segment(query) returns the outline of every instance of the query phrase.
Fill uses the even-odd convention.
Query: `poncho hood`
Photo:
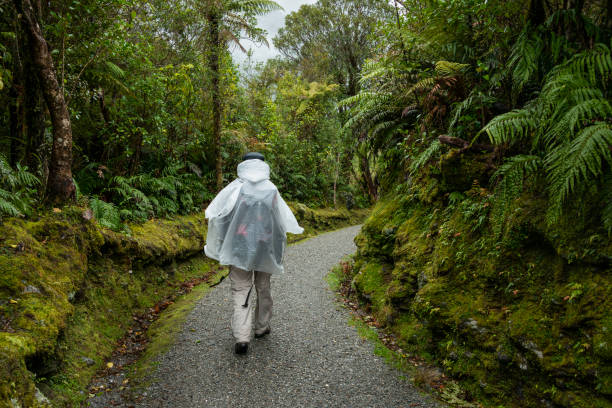
[[[265,180],[269,180],[270,176],[270,168],[268,164],[261,160],[257,159],[252,159],[241,162],[238,166],[237,173],[239,178],[245,181],[253,183],[257,183]]]

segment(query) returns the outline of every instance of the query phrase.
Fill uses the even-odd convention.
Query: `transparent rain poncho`
[[[223,189],[215,198],[207,208],[205,214],[209,221],[205,252],[208,257],[218,260],[222,265],[232,265],[245,270],[253,270],[277,274],[283,272],[282,260],[286,244],[286,233],[299,234],[303,232],[293,214],[279,193],[276,187],[269,179],[270,169],[267,163],[255,158],[238,164],[238,178]]]

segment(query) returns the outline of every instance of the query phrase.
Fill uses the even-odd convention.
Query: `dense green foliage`
[[[272,178],[286,198],[312,205],[368,206],[381,199],[374,216],[364,228],[352,282],[384,323],[397,330],[408,348],[444,365],[448,373],[463,379],[471,395],[498,404],[525,390],[524,406],[544,402],[564,406],[605,406],[610,397],[609,349],[609,304],[597,297],[609,295],[610,258],[609,249],[612,224],[612,1],[596,0],[320,0],[291,13],[273,41],[281,56],[265,62],[238,67],[232,59],[231,46],[240,49],[243,36],[265,44],[266,35],[257,25],[257,17],[277,7],[268,0],[109,0],[68,0],[45,2],[33,0],[71,114],[74,158],[72,165],[80,205],[88,206],[101,225],[128,233],[127,222],[198,212],[218,191],[220,163],[224,183],[232,179],[241,155],[250,149],[265,153],[272,169]],[[49,170],[53,132],[39,77],[33,68],[30,42],[13,6],[14,1],[0,4],[0,216],[28,216],[41,202]],[[497,336],[477,358],[464,358],[480,333],[471,320]],[[530,354],[538,368],[525,374],[521,363]],[[511,361],[495,361],[494,353],[505,355],[514,351]],[[523,374],[528,375],[531,389],[519,380]]]
[[[29,172],[27,166],[23,167],[18,163],[16,169],[12,169],[5,158],[0,155],[0,193],[0,215],[21,216],[30,214],[31,210],[31,204],[34,200],[36,193],[36,188],[40,181],[33,174]]]
[[[201,209],[217,191],[216,160],[221,157],[224,182],[231,180],[242,154],[250,150],[263,150],[273,168],[273,179],[289,198],[316,205],[347,202],[368,205],[358,166],[354,166],[353,136],[342,131],[342,116],[335,103],[354,92],[361,63],[373,54],[373,30],[389,10],[383,0],[370,1],[366,7],[357,1],[331,2],[306,7],[320,26],[324,23],[329,52],[342,60],[325,61],[312,54],[301,53],[302,57],[239,68],[231,59],[232,47],[242,48],[241,37],[266,44],[266,32],[257,27],[256,17],[278,8],[274,1],[151,1],[115,0],[108,2],[68,0],[50,3],[31,1],[55,64],[55,72],[70,110],[73,138],[73,173],[78,196],[88,198],[96,217],[106,213],[104,224],[119,230],[124,221],[189,213]],[[1,81],[0,151],[12,169],[28,167],[38,178],[39,193],[21,196],[22,205],[37,207],[49,175],[52,129],[38,74],[32,64],[32,44],[11,2],[0,3],[0,75]],[[316,29],[313,25],[279,34],[279,44],[293,41],[302,28]],[[0,211],[7,216],[25,212],[4,204]],[[339,52],[347,44],[355,55]]]
[[[345,280],[380,323],[396,334],[401,348],[438,364],[465,387],[457,395],[492,406],[612,407],[609,347],[611,271],[610,249],[612,158],[611,68],[612,4],[598,1],[405,1],[396,2],[397,15],[380,27],[375,57],[365,61],[360,78],[361,91],[338,104],[349,113],[343,129],[361,133],[359,149],[370,151],[373,177],[379,181],[383,196],[357,239],[358,249],[353,269],[346,267]]]
[[[565,209],[574,208],[571,203],[588,192],[602,191],[610,174],[612,134],[610,119],[612,115],[609,90],[612,61],[610,50],[609,9],[599,2],[544,3],[539,1],[480,2],[467,1],[429,2],[426,7],[407,1],[401,2],[396,20],[390,20],[380,33],[388,40],[379,44],[378,55],[365,64],[361,77],[362,92],[343,101],[341,106],[350,107],[350,118],[344,126],[365,133],[364,142],[379,155],[378,166],[381,170],[390,158],[401,160],[400,169],[414,177],[428,164],[445,152],[444,144],[474,150],[496,151],[489,166],[495,171],[490,186],[494,192],[492,197],[499,207],[506,206],[523,192],[525,186],[541,185],[548,197],[547,211],[549,223],[556,223]],[[606,226],[611,224],[609,202],[596,208]],[[505,213],[503,208],[496,219],[497,227],[503,225]],[[498,147],[481,145],[488,140]]]

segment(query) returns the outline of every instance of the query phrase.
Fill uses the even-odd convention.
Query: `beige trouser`
[[[255,311],[255,333],[260,334],[264,332],[269,328],[270,320],[272,316],[272,308],[273,302],[271,297],[270,284],[270,280],[271,274],[257,271],[256,272],[248,271],[232,266],[229,275],[231,282],[231,287],[234,306],[234,310],[231,323],[233,334],[237,342],[250,342],[253,314],[253,286],[257,293],[257,303]],[[253,273],[254,275],[254,286],[253,283]]]

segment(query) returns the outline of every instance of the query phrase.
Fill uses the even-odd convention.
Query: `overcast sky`
[[[269,58],[275,57],[279,54],[272,44],[272,39],[276,34],[279,28],[284,27],[285,16],[291,12],[298,10],[301,5],[306,4],[313,4],[317,0],[275,0],[285,10],[279,11],[275,11],[263,16],[259,17],[258,22],[259,27],[266,30],[270,48],[263,45],[256,45],[246,39],[241,42],[246,49],[252,49],[253,53],[252,58],[253,62],[264,62]],[[232,51],[234,61],[241,64],[246,60],[246,54],[236,47]]]

